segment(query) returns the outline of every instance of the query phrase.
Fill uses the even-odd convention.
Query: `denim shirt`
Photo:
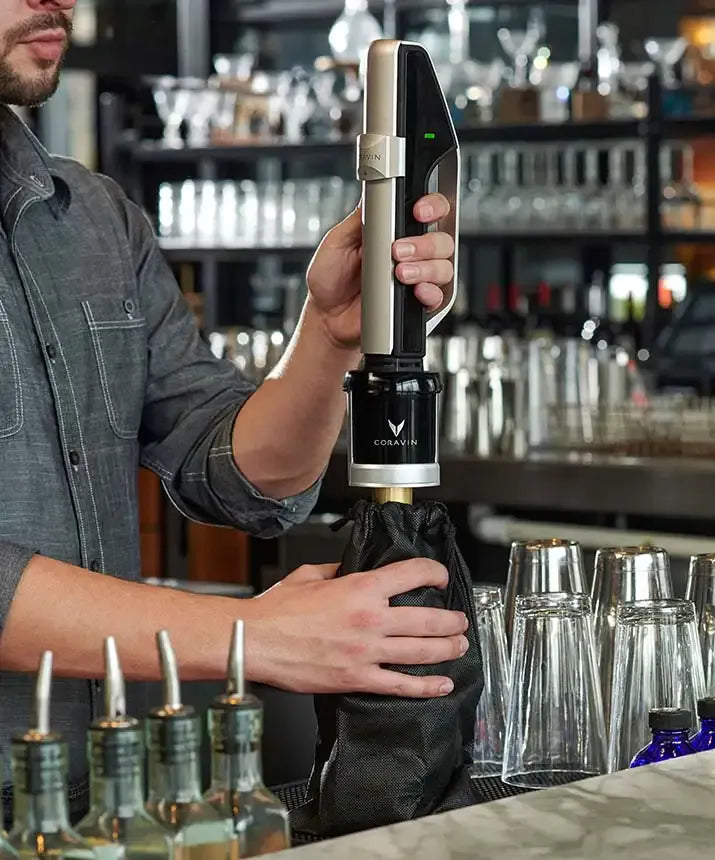
[[[261,537],[274,536],[308,516],[317,498],[318,484],[299,496],[279,501],[264,497],[239,471],[232,456],[231,437],[236,414],[254,390],[230,362],[217,360],[199,335],[195,321],[156,242],[150,223],[112,180],[90,172],[73,161],[50,156],[10,109],[0,107],[0,488],[0,632],[25,566],[35,553],[128,580],[140,576],[137,475],[140,464],[156,472],[175,506],[193,520],[241,529]],[[69,743],[71,782],[85,777],[85,732],[95,710],[96,685],[88,681],[55,679],[52,691],[51,724]],[[32,676],[0,672],[0,785],[10,783],[9,756],[11,735],[26,729],[31,712]],[[58,608],[46,605],[48,616]]]

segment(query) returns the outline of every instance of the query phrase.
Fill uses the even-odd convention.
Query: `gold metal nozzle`
[[[385,487],[381,488],[377,488],[374,493],[374,499],[377,504],[385,504],[389,502],[394,502],[409,505],[413,504],[413,489],[404,487]]]

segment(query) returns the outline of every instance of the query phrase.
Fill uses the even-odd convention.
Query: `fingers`
[[[398,637],[384,638],[380,644],[376,662],[387,664],[410,666],[423,665],[434,665],[458,659],[466,653],[469,647],[469,641],[464,635],[441,638],[418,638]]]
[[[429,194],[422,198],[415,204],[414,212],[416,219],[424,223],[433,223],[447,216],[450,211],[450,204],[446,197],[437,193]]]
[[[450,678],[443,676],[417,677],[379,668],[375,668],[365,675],[364,682],[364,691],[377,694],[420,699],[433,698],[447,695],[453,691],[454,685]]]
[[[300,567],[287,576],[283,581],[287,583],[294,584],[313,582],[317,582],[334,579],[337,574],[339,568],[339,564],[323,564],[321,565],[304,565]]]
[[[444,299],[444,295],[441,289],[434,284],[426,283],[421,283],[416,286],[414,292],[419,302],[425,306],[428,311],[435,311],[442,306]]]
[[[385,611],[385,622],[383,628],[386,635],[391,636],[424,637],[443,637],[456,636],[465,632],[468,627],[468,621],[464,613],[457,611],[442,610],[434,608],[412,607],[391,607]]]
[[[432,587],[445,588],[448,583],[448,574],[445,567],[428,559],[414,559],[392,564],[375,571],[354,574],[346,579],[377,590],[381,597],[385,599],[423,587]]]
[[[409,285],[423,283],[427,283],[436,285],[445,284],[451,280],[454,270],[451,261],[435,259],[418,263],[411,263],[399,264],[396,268],[396,274],[401,283]]]
[[[449,260],[453,256],[455,248],[453,239],[448,233],[432,232],[419,236],[412,236],[397,240],[394,244],[393,255],[396,262],[401,263],[408,263],[435,260]]]

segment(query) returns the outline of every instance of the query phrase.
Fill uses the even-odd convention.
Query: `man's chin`
[[[59,64],[55,64],[50,68],[34,74],[23,75],[5,67],[0,61],[0,102],[11,105],[22,107],[36,107],[42,105],[54,95],[58,87],[60,70]]]

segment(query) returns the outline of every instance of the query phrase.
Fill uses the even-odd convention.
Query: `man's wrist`
[[[345,343],[335,338],[330,330],[329,319],[328,315],[318,307],[309,293],[302,314],[301,334],[305,333],[311,337],[319,339],[320,346],[333,353],[340,362],[346,364],[351,368],[357,367],[361,354],[359,341],[354,343]]]

